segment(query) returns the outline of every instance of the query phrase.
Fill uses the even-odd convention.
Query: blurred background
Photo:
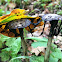
[[[29,9],[29,15],[30,15],[41,14],[39,15],[49,13],[54,13],[62,15],[62,1],[60,0],[0,0],[0,16],[5,14],[9,14],[12,10],[16,8],[25,9]]]
[[[40,16],[40,17],[44,14],[49,14],[49,13],[53,14],[57,14],[62,16],[62,0],[0,0],[0,16],[6,15],[11,13],[12,10],[17,8],[29,10],[28,15],[30,15],[34,17],[36,16]],[[36,37],[34,38],[35,39],[31,38],[33,40],[28,39],[30,40],[27,40],[28,45],[27,48],[28,46],[28,51],[31,51],[29,52],[28,53],[29,58],[30,56],[34,56],[30,58],[30,62],[44,62],[45,49],[47,46],[47,44],[49,32],[50,25],[49,22],[47,22],[45,28],[43,35],[40,36],[41,32],[42,32],[43,26],[42,26],[35,28],[35,32],[33,33],[32,34],[27,32],[24,32],[25,36],[26,37]],[[9,62],[12,58],[16,58],[17,57],[22,58],[21,55],[22,50],[21,47],[21,43],[20,38],[10,38],[0,34],[0,62]],[[58,35],[59,36],[54,36],[53,39],[52,43],[53,47],[51,47],[51,54],[52,52],[50,59],[50,61],[48,62],[59,62],[57,61],[62,62],[62,36]],[[14,60],[12,61],[14,62],[21,62],[21,59],[16,59]],[[38,38],[43,38],[43,40],[42,40]],[[43,41],[47,41],[45,42],[43,42]],[[61,31],[62,33],[62,28]],[[33,36],[31,35],[33,34]],[[40,42],[36,42],[38,41]],[[40,41],[42,41],[41,43]]]

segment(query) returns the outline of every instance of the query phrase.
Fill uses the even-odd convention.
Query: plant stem
[[[49,62],[50,53],[50,49],[52,41],[52,37],[48,37],[48,40],[47,47],[44,59],[44,62]]]

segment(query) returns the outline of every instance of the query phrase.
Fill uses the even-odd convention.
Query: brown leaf
[[[45,47],[41,47],[33,48],[33,46],[31,51],[33,54],[34,52],[37,57],[39,53],[42,52],[44,53],[45,51]]]

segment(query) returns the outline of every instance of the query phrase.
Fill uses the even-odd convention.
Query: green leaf
[[[15,42],[16,38],[8,38],[10,39],[6,39],[6,46],[10,46],[9,47],[13,45]]]
[[[60,11],[58,11],[57,14],[62,15],[62,10]]]
[[[12,60],[11,62],[22,62],[21,59],[14,59],[16,60]]]
[[[0,33],[0,38],[1,36],[0,41],[2,41],[3,42],[10,38],[10,37],[5,36],[1,34]]]
[[[29,0],[24,0],[26,2]]]
[[[8,48],[2,49],[2,52],[10,52],[10,54],[8,54],[12,56],[12,57],[16,54],[17,54],[20,49],[21,45],[21,38],[19,36],[17,39],[15,38],[6,39],[6,46],[8,46]]]
[[[24,39],[30,39],[38,41],[42,41],[47,42],[49,40],[47,38],[43,37],[44,38],[32,37],[28,37]]]
[[[51,55],[56,58],[61,59],[62,57],[62,52],[58,53],[60,52],[52,52]]]
[[[40,5],[44,7],[46,5],[47,4],[42,4]]]
[[[54,5],[51,3],[47,6],[52,7]]]
[[[1,8],[0,10],[0,15],[1,17],[4,12]]]
[[[53,50],[55,50],[55,52],[61,53],[61,50],[58,48],[57,48]]]
[[[0,51],[4,52],[9,52],[10,50],[10,48],[5,48]]]
[[[54,52],[62,53],[61,52],[61,50],[59,48],[51,47],[51,51]]]
[[[24,58],[29,58],[29,56],[20,56],[18,57],[13,58],[8,62],[11,62],[16,59],[22,59],[20,58],[26,59]]]
[[[62,59],[60,59],[60,62],[62,62]]]
[[[39,45],[39,47],[44,46],[42,47],[47,47],[47,42],[34,42],[30,45],[34,48],[37,48]]]
[[[3,47],[2,42],[1,40],[0,42],[0,48],[2,48]]]
[[[44,3],[47,2],[52,1],[50,0],[39,0]]]
[[[52,47],[58,48],[56,47],[58,46],[52,43]]]
[[[53,57],[53,56],[50,55],[49,62],[58,62],[58,59]]]
[[[44,62],[44,56],[33,56],[30,58],[30,62]]]
[[[6,2],[10,2],[12,0],[5,0]]]
[[[17,54],[20,49],[21,45],[21,38],[19,38],[21,37],[17,38],[10,48],[11,48],[12,54]]]
[[[30,39],[38,41],[40,41],[35,43],[34,41],[32,44],[33,47],[35,48],[39,46],[43,46],[46,47],[47,45],[48,39],[44,37],[43,38],[33,37],[28,37],[24,39]],[[53,48],[54,47],[58,47],[56,45],[52,43]]]
[[[6,52],[2,52],[1,54],[0,52],[0,56],[2,61],[6,61],[10,59],[8,58],[10,58],[8,53]]]
[[[6,14],[10,14],[11,12],[10,11],[6,11]]]

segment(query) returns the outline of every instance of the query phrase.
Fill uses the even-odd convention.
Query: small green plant
[[[9,57],[12,57],[9,62],[14,62],[14,61],[17,61],[20,62],[21,61],[21,58],[25,59],[26,58],[29,59],[30,62],[44,62],[44,56],[42,55],[41,56],[35,56],[34,54],[33,56],[22,56],[20,54],[17,54],[19,52],[19,49],[18,49],[14,47],[11,50],[10,47],[9,48],[2,49],[2,53],[0,54],[0,56],[2,60],[4,58],[5,60],[4,61],[7,61],[9,59]],[[61,50],[59,48],[58,49],[56,45],[52,43],[52,46],[51,46],[51,53],[50,54],[49,62],[58,62],[58,60],[60,60],[60,62],[62,61],[62,53]],[[29,37],[24,39],[32,39],[32,40],[36,40],[37,42],[34,42],[31,45],[34,48],[37,48],[39,46],[41,47],[42,46],[42,47],[47,47],[47,42],[48,42],[48,39],[45,38],[38,38],[38,37]],[[17,40],[20,40],[20,38],[18,38],[15,40],[15,38],[14,39],[12,38],[12,41],[14,41],[14,40],[17,41]],[[11,40],[10,43],[11,43],[10,45],[7,43],[8,41],[6,42],[7,45],[11,46],[11,44],[14,44],[13,42],[11,43]],[[19,42],[17,43],[17,42],[15,44],[19,44]],[[18,46],[18,48],[20,48],[21,46]],[[11,53],[9,54],[9,52],[11,52],[12,51],[12,54]],[[15,51],[16,53],[14,54]],[[8,38],[7,36],[6,38]],[[17,49],[16,51],[15,49]],[[8,53],[6,53],[7,51]],[[2,55],[4,53],[4,55]],[[3,38],[4,39],[4,38]],[[10,38],[9,38],[10,39]],[[7,40],[7,39],[6,39]],[[4,58],[5,57],[5,58]]]
[[[0,37],[0,45],[2,45],[1,48],[0,46],[1,50],[0,56],[2,61],[9,61],[10,57],[11,58],[17,57],[17,53],[18,53],[21,47],[21,41],[20,37],[16,38],[13,38],[2,35],[0,35],[1,39]],[[3,48],[4,48],[4,49],[3,50]]]

